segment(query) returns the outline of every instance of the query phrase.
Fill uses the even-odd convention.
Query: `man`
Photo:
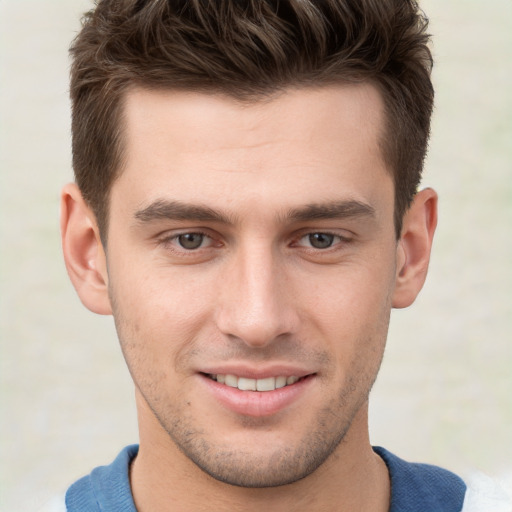
[[[432,189],[418,190],[428,137],[433,100],[426,22],[414,1],[308,0],[231,2],[103,0],[85,17],[83,29],[72,45],[73,160],[76,182],[65,187],[62,194],[62,239],[67,270],[83,304],[96,314],[113,314],[122,349],[135,385],[141,444],[124,449],[111,466],[98,468],[69,488],[65,501],[69,511],[124,510],[153,511],[209,510],[462,511],[467,487],[458,476],[436,467],[406,463],[382,448],[372,448],[368,435],[368,396],[382,360],[391,309],[412,305],[425,280],[436,221],[437,196]]]

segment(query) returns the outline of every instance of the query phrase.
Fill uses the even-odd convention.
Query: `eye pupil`
[[[309,241],[312,247],[319,249],[323,249],[331,247],[333,243],[334,239],[334,235],[323,233],[314,233],[309,235]]]
[[[204,239],[204,235],[200,233],[187,233],[179,236],[178,239],[179,244],[184,248],[189,250],[193,250],[198,248],[201,246]]]

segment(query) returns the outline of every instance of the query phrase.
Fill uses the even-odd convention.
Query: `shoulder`
[[[467,486],[467,490],[463,507],[462,512],[485,512],[489,511],[496,512],[512,512],[512,475],[507,483],[506,481],[499,482],[480,472],[475,472],[466,479]]]
[[[509,478],[508,486],[505,480],[499,483],[491,478],[481,473],[474,473],[468,478],[463,479],[451,472],[439,467],[427,464],[411,463],[403,460],[381,447],[374,447],[374,451],[385,461],[389,471],[391,483],[391,503],[390,512],[407,512],[419,510],[426,510],[433,512],[512,512],[512,474]]]
[[[374,451],[382,458],[388,467],[391,483],[391,503],[390,512],[409,512],[415,510],[427,510],[431,512],[461,512],[467,488],[465,483],[460,477],[449,471],[433,465],[407,462],[392,454],[383,448],[375,446]]]
[[[129,469],[131,462],[138,453],[138,445],[132,445],[123,449],[110,465],[97,467],[88,475],[75,482],[68,490],[65,497],[66,511],[71,512],[99,512],[105,510],[122,510],[128,512],[136,512],[129,482]]]
[[[496,482],[482,474],[474,475],[467,480],[467,484],[458,476],[451,472],[433,465],[406,462],[383,448],[375,446],[374,451],[382,458],[388,467],[391,483],[391,503],[390,512],[409,512],[419,510],[426,510],[433,512],[512,512],[512,499]],[[129,467],[138,452],[138,445],[132,445],[125,448],[110,465],[96,468],[88,475],[75,482],[67,491],[65,499],[61,498],[49,502],[40,512],[99,512],[103,510],[122,510],[128,512],[136,512],[129,481]]]

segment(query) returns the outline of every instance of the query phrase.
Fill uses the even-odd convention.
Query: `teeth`
[[[286,377],[282,376],[278,377],[276,377],[275,386],[277,388],[281,388],[285,386],[286,386]]]
[[[238,380],[238,389],[245,391],[255,391],[256,389],[256,380],[254,379],[245,378],[239,377]]]
[[[270,391],[294,384],[299,380],[299,377],[293,376],[288,377],[284,376],[271,377],[259,379],[244,378],[229,374],[213,374],[209,376],[218,382],[226,385],[230,387],[237,388],[243,391]]]
[[[225,384],[230,387],[238,387],[238,379],[236,376],[227,374],[229,375],[225,375]]]
[[[258,379],[256,381],[256,387],[257,391],[270,391],[275,389],[276,388],[275,383],[276,379],[273,377],[268,377],[270,378]]]

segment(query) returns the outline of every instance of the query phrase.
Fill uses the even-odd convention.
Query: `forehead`
[[[201,137],[209,144],[202,149],[229,147],[269,140],[276,135],[293,142],[304,138],[321,140],[336,139],[338,144],[350,146],[355,139],[360,144],[365,144],[373,149],[376,137],[380,137],[383,124],[383,104],[380,92],[370,83],[361,84],[289,89],[255,101],[241,101],[226,95],[167,90],[151,90],[136,88],[127,92],[124,107],[126,133],[130,143],[135,143],[147,134],[154,139],[155,135],[171,138],[179,142],[181,147],[186,140],[188,149]]]
[[[338,199],[340,195],[366,202],[384,199],[393,202],[387,193],[391,182],[380,151],[383,110],[382,100],[377,89],[368,84],[315,88],[291,89],[265,100],[254,102],[241,102],[227,96],[179,91],[134,89],[127,94],[125,105],[125,166],[120,178],[112,189],[113,200],[117,194],[138,208],[163,197],[187,202],[206,203],[210,206],[244,205],[265,203],[267,208],[294,207],[304,204]]]

